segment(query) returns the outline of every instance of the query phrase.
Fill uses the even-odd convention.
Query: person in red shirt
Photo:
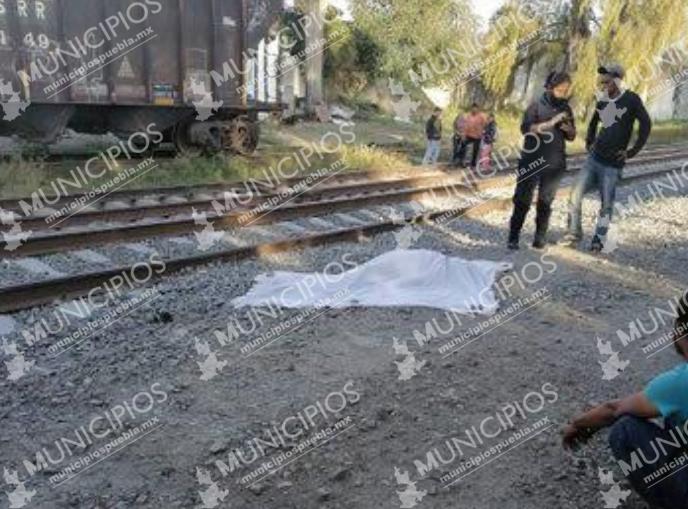
[[[487,117],[481,110],[478,104],[474,103],[469,114],[464,117],[463,132],[466,150],[470,146],[472,147],[470,168],[475,168],[477,166],[481,142],[487,122]],[[459,162],[459,166],[464,166],[463,156]]]

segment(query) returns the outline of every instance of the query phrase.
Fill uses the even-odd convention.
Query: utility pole
[[[311,53],[305,55],[306,91],[306,102],[308,113],[312,114],[316,112],[316,107],[324,102],[323,79],[324,58],[323,49],[327,46],[321,43],[325,37],[323,20],[325,9],[327,4],[327,0],[305,0],[306,11],[306,15],[309,19],[305,28],[306,47],[313,48]]]

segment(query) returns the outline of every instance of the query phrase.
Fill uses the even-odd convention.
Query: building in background
[[[261,40],[255,42],[247,65],[249,70],[247,92],[248,102],[280,102],[286,106],[286,116],[301,115],[313,115],[318,107],[326,102],[323,79],[324,58],[327,49],[325,27],[322,21],[329,2],[325,0],[306,0],[302,1],[303,11],[296,9],[293,1],[287,0],[281,3],[281,16]],[[291,35],[295,33],[303,40],[300,46],[307,49],[302,54],[294,55],[289,44],[284,41],[284,31],[287,26],[292,26]],[[309,18],[314,21],[299,23],[299,19]]]

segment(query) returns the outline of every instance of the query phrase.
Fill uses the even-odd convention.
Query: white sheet
[[[288,308],[312,308],[379,307],[383,306],[428,307],[454,311],[459,313],[492,314],[497,310],[499,304],[492,288],[499,275],[513,268],[509,263],[480,260],[471,261],[456,257],[449,257],[437,252],[426,250],[402,250],[398,249],[384,254],[339,275],[279,271],[258,276],[252,289],[245,295],[231,300],[234,307],[255,306],[278,306]]]

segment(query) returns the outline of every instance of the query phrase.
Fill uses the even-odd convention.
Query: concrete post
[[[316,107],[320,104],[324,104],[323,77],[324,54],[322,53],[322,49],[325,45],[319,44],[318,41],[322,41],[324,35],[324,26],[322,21],[327,3],[326,0],[306,0],[306,13],[311,19],[305,31],[306,39],[306,46],[316,48],[309,54],[305,55],[306,60],[305,64],[306,84],[306,100],[308,112],[312,114],[316,112]]]

